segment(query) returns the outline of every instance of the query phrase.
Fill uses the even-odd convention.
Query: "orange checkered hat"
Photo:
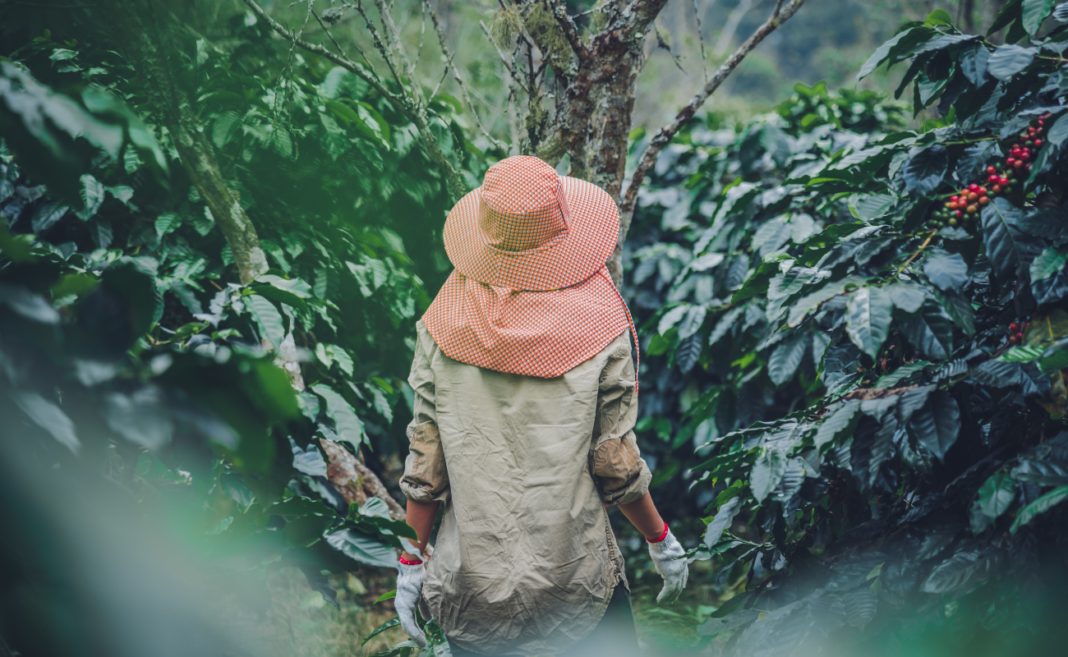
[[[518,156],[500,161],[487,171],[483,185],[463,197],[448,215],[444,231],[445,248],[455,268],[422,319],[441,351],[455,360],[497,371],[547,378],[559,376],[600,352],[629,327],[637,345],[637,335],[625,303],[609,277],[605,264],[616,244],[619,226],[617,205],[604,190],[588,182],[558,175],[551,166],[535,157]]]

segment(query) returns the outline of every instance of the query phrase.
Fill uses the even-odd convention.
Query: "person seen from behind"
[[[455,269],[417,326],[417,344],[409,381],[414,393],[414,417],[407,429],[411,449],[400,484],[407,499],[407,521],[418,534],[418,543],[401,555],[395,603],[403,629],[419,646],[427,645],[415,612],[437,620],[455,657],[471,655],[635,655],[638,647],[624,564],[609,523],[606,507],[617,506],[648,542],[650,557],[665,583],[657,601],[674,600],[685,587],[688,571],[683,549],[661,517],[648,491],[651,475],[640,455],[633,430],[637,418],[638,386],[631,342],[639,348],[631,316],[604,266],[617,242],[619,226],[617,205],[603,189],[581,180],[559,176],[549,164],[531,156],[505,158],[489,169],[481,187],[466,195],[450,212],[444,230],[445,248]],[[431,560],[422,558],[440,506],[445,507]]]

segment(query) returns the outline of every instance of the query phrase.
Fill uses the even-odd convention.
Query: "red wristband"
[[[407,560],[402,556],[399,557],[399,562],[402,564],[411,566],[416,565],[420,565],[424,562],[422,560],[410,561]]]
[[[666,522],[664,524],[664,528],[663,532],[659,537],[655,539],[651,539],[646,537],[647,542],[652,543],[657,543],[663,541],[666,537],[669,532],[668,526]]]

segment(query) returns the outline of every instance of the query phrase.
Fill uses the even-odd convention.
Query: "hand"
[[[649,552],[656,569],[664,581],[664,586],[657,598],[657,602],[670,602],[676,599],[686,586],[688,575],[688,564],[685,558],[685,552],[681,545],[669,530],[661,541],[649,543]]]
[[[426,639],[416,619],[415,612],[419,602],[425,576],[425,568],[423,564],[411,565],[399,563],[398,568],[397,592],[395,600],[395,607],[398,613],[401,626],[411,639],[421,647],[427,647]]]

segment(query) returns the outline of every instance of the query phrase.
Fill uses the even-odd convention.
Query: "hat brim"
[[[619,231],[619,218],[617,205],[603,189],[586,181],[562,176],[561,181],[570,213],[568,230],[545,244],[527,251],[507,251],[490,245],[479,224],[479,207],[481,187],[465,195],[450,212],[444,228],[444,241],[447,254],[454,267],[465,276],[488,285],[531,291],[544,291],[566,288],[586,280],[605,265],[617,243]]]

